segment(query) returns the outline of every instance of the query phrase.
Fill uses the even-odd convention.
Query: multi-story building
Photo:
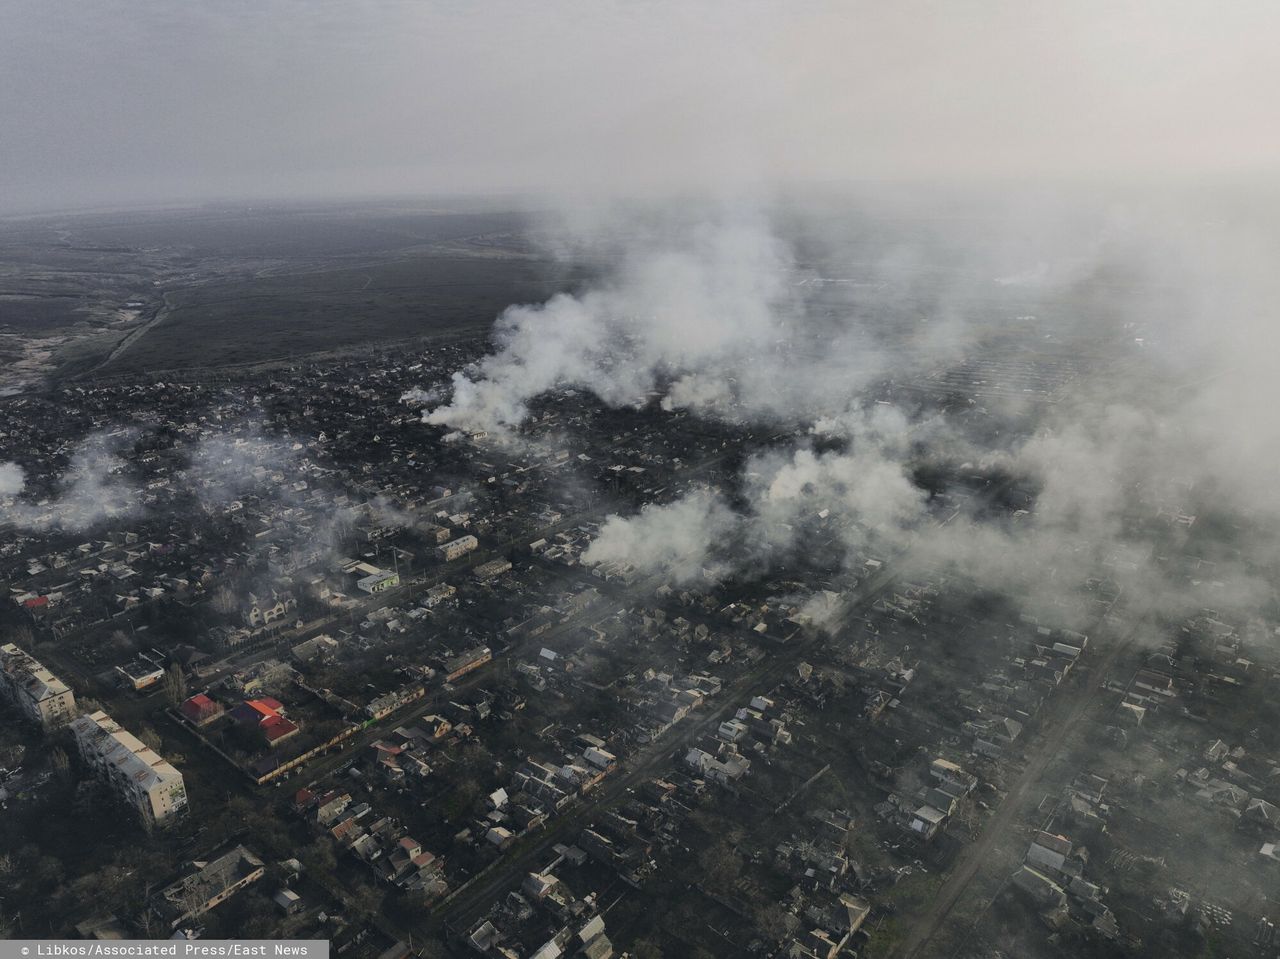
[[[46,668],[23,650],[13,644],[0,645],[0,692],[34,722],[46,729],[56,728],[70,721],[74,715],[75,700],[73,692]]]
[[[152,909],[175,929],[182,923],[202,916],[265,875],[265,867],[262,860],[241,844],[223,855],[196,865],[186,874],[161,890],[152,901]]]
[[[474,568],[474,576],[481,581],[489,581],[506,572],[511,570],[513,565],[508,559],[499,558],[486,562]]]
[[[478,548],[478,539],[473,535],[465,535],[437,547],[437,552],[442,560],[447,562],[455,560]]]
[[[147,828],[163,824],[182,814],[187,808],[187,796],[182,775],[169,763],[135,736],[122,728],[104,712],[99,711],[79,718],[71,725],[81,756],[124,802],[134,808]]]

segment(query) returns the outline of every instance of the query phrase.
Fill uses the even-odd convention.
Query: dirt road
[[[975,842],[965,848],[925,914],[913,920],[904,938],[892,955],[897,959],[920,959],[928,954],[928,947],[982,867],[988,863],[996,842],[1021,820],[1040,793],[1034,789],[1052,761],[1060,754],[1071,732],[1103,696],[1102,683],[1117,661],[1132,644],[1137,627],[1116,641],[1097,662],[1087,668],[1087,673],[1052,699],[1042,722],[1033,757],[1002,799]],[[1011,873],[1018,863],[1010,861],[1006,866]]]

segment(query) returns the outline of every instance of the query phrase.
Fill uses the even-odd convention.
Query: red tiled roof
[[[263,733],[269,741],[276,741],[297,731],[298,727],[290,721],[277,715],[273,715],[262,720],[260,727]]]
[[[283,705],[278,701],[269,697],[264,697],[245,701],[247,705],[259,713],[265,718],[277,717],[283,709]]]
[[[193,696],[182,703],[179,708],[183,715],[192,720],[199,720],[209,716],[218,711],[219,705],[206,694],[201,693]]]

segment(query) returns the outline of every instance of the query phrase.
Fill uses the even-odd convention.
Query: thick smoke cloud
[[[713,581],[728,569],[720,555],[726,540],[737,533],[740,520],[719,495],[708,490],[697,490],[665,505],[648,505],[630,519],[612,515],[603,525],[598,536],[583,554],[583,561],[588,564],[619,563],[632,565],[645,574],[663,574],[672,582],[683,584],[700,580]]]
[[[427,412],[425,422],[472,430],[507,430],[525,421],[530,399],[564,387],[584,387],[612,406],[642,406],[654,393],[663,392],[663,407],[725,413],[743,401],[758,407],[777,399],[783,383],[791,378],[781,368],[781,350],[800,311],[790,253],[758,216],[722,211],[715,221],[699,224],[678,241],[644,238],[625,252],[615,273],[602,285],[579,296],[561,294],[541,305],[510,307],[498,321],[495,336],[499,349],[471,370],[454,374],[452,402]]]
[[[649,292],[635,285],[640,277],[661,288],[666,272],[648,274],[624,258],[621,279],[580,297],[507,313],[497,353],[460,378],[452,403],[431,413],[432,421],[473,428],[516,428],[534,396],[569,385],[588,388],[607,404],[638,404],[657,393],[665,409],[686,406],[702,416],[808,425],[809,438],[750,459],[735,482],[735,509],[706,491],[608,520],[586,562],[620,561],[685,582],[714,577],[759,575],[809,548],[815,528],[834,532],[848,574],[856,580],[867,558],[889,560],[907,577],[946,573],[1014,599],[1024,609],[1065,625],[1083,626],[1097,617],[1100,597],[1122,592],[1130,606],[1170,615],[1199,608],[1246,608],[1270,595],[1255,564],[1274,559],[1275,502],[1264,492],[1280,453],[1271,412],[1279,402],[1273,356],[1275,296],[1263,251],[1280,252],[1273,233],[1221,228],[1201,234],[1185,227],[1195,208],[1110,215],[1095,235],[1035,259],[1031,270],[1010,271],[1005,256],[967,263],[964,273],[1004,289],[1017,284],[1042,308],[1058,312],[1044,337],[1104,344],[1048,397],[980,396],[947,415],[870,401],[863,387],[876,376],[910,381],[925,366],[984,354],[986,339],[1024,321],[973,317],[947,292],[930,303],[949,316],[946,348],[909,341],[890,350],[863,326],[866,315],[820,316],[794,290],[806,278],[777,236],[751,247],[774,251],[753,263],[772,265],[777,282],[734,283],[732,268],[711,256],[695,256],[697,282]],[[1007,480],[1030,492],[1023,511],[992,510],[981,496],[934,502],[917,481],[917,469],[937,462]],[[1213,573],[1191,577],[1169,560],[1185,543]],[[1233,540],[1195,523],[1197,514],[1223,516],[1242,533]],[[689,330],[690,349],[671,336],[705,311],[711,319],[705,336]],[[641,304],[666,306],[685,319],[669,324]],[[591,344],[574,353],[567,340]],[[736,338],[735,316],[746,317]],[[878,347],[869,357],[857,345]]]

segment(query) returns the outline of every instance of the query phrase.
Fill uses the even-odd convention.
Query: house
[[[352,802],[352,796],[348,793],[341,793],[331,792],[319,798],[317,802],[315,818],[317,823],[322,827],[327,828],[338,822]]]
[[[1138,688],[1154,694],[1166,697],[1173,697],[1175,694],[1173,677],[1169,675],[1150,668],[1143,668],[1136,673],[1132,684]]]
[[[1280,829],[1280,810],[1273,804],[1261,798],[1250,799],[1242,815],[1242,822],[1248,823],[1265,830],[1273,830]]]
[[[256,727],[268,746],[274,747],[299,732],[299,727],[284,716],[284,705],[269,696],[246,700],[232,709],[230,715],[238,723],[246,727]]]
[[[420,683],[413,683],[379,696],[370,701],[365,708],[366,715],[374,719],[381,719],[411,702],[421,698],[425,695],[425,687]]]
[[[453,727],[449,720],[441,716],[433,714],[422,718],[418,725],[432,741],[439,741],[448,735]]]
[[[476,566],[473,571],[474,577],[482,582],[489,581],[512,569],[512,564],[509,560],[498,558]]]
[[[1068,858],[1072,852],[1072,844],[1066,837],[1041,831],[1035,837],[1029,847],[1025,857],[1025,862],[1041,872],[1062,873]]]
[[[977,777],[969,773],[957,764],[942,758],[937,758],[930,763],[930,774],[946,791],[953,792],[948,786],[959,787],[961,796],[966,795],[977,785]]]
[[[326,634],[322,634],[291,647],[291,655],[298,662],[304,664],[329,662],[333,660],[337,654],[339,647],[338,641]]]
[[[301,897],[294,891],[286,887],[279,890],[272,896],[273,901],[285,915],[294,915],[302,912],[305,907]]]
[[[694,747],[689,750],[685,758],[686,765],[709,781],[727,785],[735,783],[745,775],[750,767],[750,760],[735,753],[728,753],[723,760],[712,755],[701,749]]]
[[[427,590],[423,604],[428,608],[433,608],[440,603],[452,597],[456,594],[456,587],[448,584],[441,583],[434,586]]]
[[[264,862],[241,844],[213,860],[194,862],[190,871],[178,880],[160,890],[152,901],[152,910],[174,930],[184,922],[197,918],[226,901],[243,889],[262,878],[265,872]]]
[[[599,769],[604,770],[610,769],[616,764],[617,758],[614,754],[600,748],[593,746],[588,746],[583,752],[583,758],[589,763]]]
[[[160,665],[144,656],[141,656],[122,666],[116,666],[116,672],[120,674],[124,685],[136,691],[141,691],[152,687],[160,683],[164,675],[164,670]]]
[[[491,661],[492,655],[490,648],[486,646],[479,646],[468,650],[456,656],[446,658],[443,663],[445,672],[445,681],[451,683],[470,672]]]
[[[1046,875],[1027,865],[1023,865],[1011,878],[1012,884],[1026,894],[1039,906],[1044,909],[1059,908],[1066,904],[1066,894],[1063,888]]]
[[[1250,800],[1250,796],[1244,789],[1231,783],[1211,777],[1196,793],[1196,798],[1208,804],[1240,809]]]
[[[717,737],[725,742],[736,743],[745,737],[748,731],[747,725],[738,719],[730,719],[720,724],[717,733]]]
[[[515,837],[510,830],[500,826],[496,826],[488,829],[485,836],[486,841],[493,846],[501,850],[506,848],[514,841]]]
[[[925,840],[930,840],[935,836],[945,822],[947,813],[927,804],[917,808],[909,820],[909,829]]]
[[[437,547],[437,554],[442,561],[451,562],[478,548],[478,539],[473,535],[466,535],[443,544]]]
[[[297,608],[297,601],[292,592],[278,592],[273,590],[270,597],[261,599],[253,593],[249,594],[248,601],[244,609],[244,619],[252,629],[267,626],[283,618]]]
[[[185,700],[178,708],[181,715],[189,722],[198,727],[206,726],[215,721],[223,715],[225,711],[224,707],[204,693],[199,693]]]
[[[824,930],[815,928],[794,939],[789,945],[785,953],[786,959],[835,959],[842,947],[842,943],[832,938],[830,934]]]

